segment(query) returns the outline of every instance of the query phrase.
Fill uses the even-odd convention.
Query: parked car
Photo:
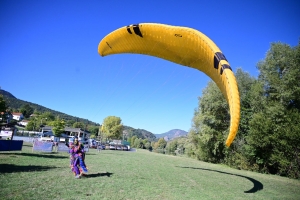
[[[116,150],[123,150],[123,149],[122,145],[117,145],[116,148]]]
[[[116,146],[112,144],[110,144],[109,149],[112,150],[116,150]]]
[[[128,149],[127,145],[123,145],[122,148],[123,151],[128,151]]]

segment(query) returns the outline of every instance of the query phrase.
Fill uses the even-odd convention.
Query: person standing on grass
[[[84,146],[79,142],[77,137],[75,137],[74,142],[74,149],[76,153],[75,154],[75,162],[79,162],[79,165],[82,171],[80,174],[82,175],[84,172],[84,174],[88,173],[88,172],[85,162],[85,157]]]
[[[78,165],[79,167],[79,163],[78,159],[75,158],[79,156],[77,155],[76,157],[76,151],[77,151],[74,145],[73,140],[70,140],[69,145],[67,146],[69,146],[70,162],[71,171],[74,173],[75,177],[76,178],[80,178],[80,171]]]

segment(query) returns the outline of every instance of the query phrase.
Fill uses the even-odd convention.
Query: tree
[[[54,121],[55,120],[55,116],[50,112],[45,112],[43,113],[39,116],[43,119],[45,119],[45,121]]]
[[[141,138],[136,138],[134,141],[134,147],[138,148],[142,148],[141,149],[145,146],[143,146],[143,142]]]
[[[244,164],[247,163],[245,145],[246,143],[245,138],[249,133],[250,125],[250,121],[254,113],[254,107],[260,107],[264,103],[260,85],[257,85],[258,81],[253,77],[251,77],[249,73],[245,72],[240,68],[238,68],[236,74],[235,74],[238,85],[239,92],[240,96],[240,109],[241,107],[240,116],[241,114],[238,132],[235,139],[232,144],[230,148],[225,148],[225,155],[224,162],[228,165],[239,169],[244,168],[249,168]]]
[[[98,136],[99,130],[99,126],[89,126],[88,129],[88,131],[92,134],[96,136]]]
[[[238,133],[235,140],[236,145],[238,140],[243,138],[248,133],[249,129],[249,122],[253,114],[251,104],[252,100],[249,92],[251,91],[252,87],[256,81],[255,77],[251,77],[249,73],[245,72],[240,68],[238,68],[236,73],[235,75],[237,80],[240,97],[241,110],[241,114],[239,128]]]
[[[38,117],[31,117],[25,129],[29,131],[39,131],[40,126],[39,128],[40,123],[39,125],[39,121]]]
[[[65,124],[64,120],[63,120],[58,117],[56,117],[58,118],[54,121],[52,130],[53,130],[54,135],[59,138],[60,137],[63,132],[64,134],[65,128]]]
[[[144,139],[142,140],[143,148],[146,148],[146,144],[149,143],[150,144],[148,140],[149,139]]]
[[[261,172],[284,175],[295,178],[300,178],[300,164],[299,160],[300,154],[299,148],[300,138],[300,104],[300,67],[300,43],[294,48],[282,43],[273,43],[264,60],[258,63],[257,67],[260,71],[259,78],[264,103],[256,110],[250,122],[249,135],[246,137],[248,153],[249,164],[258,166],[258,170]]]
[[[195,112],[193,119],[193,123],[191,131],[194,134],[189,134],[189,136],[194,145],[196,151],[193,152],[196,158],[204,161],[215,162],[220,162],[224,157],[224,153],[223,151],[225,147],[224,141],[228,133],[228,125],[230,124],[230,120],[228,104],[222,94],[220,90],[214,82],[210,81],[207,87],[203,90],[202,95],[199,99],[198,109]]]
[[[79,128],[84,129],[85,127],[84,123],[82,122],[76,122],[73,124],[73,128]]]
[[[105,136],[110,139],[120,139],[122,137],[123,125],[121,123],[121,118],[114,116],[109,116],[105,118],[102,124],[102,129]]]
[[[300,72],[300,40],[298,45],[293,48],[287,44],[277,43],[272,43],[269,51],[268,51],[265,59],[259,62],[257,68],[260,70],[259,79],[264,85],[265,94],[268,98],[270,100],[278,101],[288,108],[294,107],[295,108],[300,109]]]
[[[177,142],[177,152],[175,153],[180,154],[184,154],[185,152],[187,142],[188,144],[188,139],[186,137],[182,137],[178,139]]]
[[[152,150],[151,143],[150,142],[146,142],[144,146],[146,149],[151,151]]]
[[[6,102],[5,101],[2,94],[1,96],[0,94],[0,110],[1,114],[3,111],[5,114],[7,107]]]
[[[164,139],[165,138],[160,138],[157,143],[158,143],[158,148],[164,149],[166,147],[167,143]]]
[[[165,138],[161,138],[156,142],[154,143],[153,148],[155,151],[155,152],[164,154],[165,152],[165,148],[167,144],[167,142],[163,139]]]
[[[29,118],[32,113],[33,115],[34,109],[28,104],[26,104],[22,106],[20,110],[23,115],[25,118]]]
[[[177,150],[177,140],[175,140],[177,139],[173,140],[167,143],[166,148],[167,155],[168,154],[175,155],[175,151]]]
[[[135,142],[136,138],[137,140],[137,136],[133,136],[132,138],[131,136],[130,145],[133,147],[135,147],[134,143],[135,145]]]
[[[6,121],[7,116],[6,112],[7,114],[7,108],[8,108],[5,101],[2,94],[1,96],[0,94],[0,117],[2,121]]]

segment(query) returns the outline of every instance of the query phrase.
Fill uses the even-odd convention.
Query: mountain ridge
[[[30,102],[19,99],[9,92],[2,89],[0,89],[0,94],[2,94],[8,106],[13,109],[19,109],[24,105],[28,104],[34,109],[40,112],[50,112],[63,118],[69,120],[76,120],[84,122],[89,122],[89,124],[100,125],[99,123],[93,122],[86,119],[81,118],[73,116],[57,111],[48,108],[35,103]],[[139,138],[145,139],[146,138],[150,139],[152,141],[162,137],[167,137],[166,140],[170,140],[174,138],[183,136],[187,134],[187,132],[180,129],[173,129],[165,133],[159,134],[154,134],[144,129],[136,129],[132,127],[123,124],[125,133],[130,137],[131,137],[135,135]]]
[[[188,132],[185,131],[180,129],[173,129],[169,131],[161,134],[155,134],[156,138],[163,138],[167,141],[171,140],[178,137],[187,136]]]
[[[6,103],[6,105],[12,109],[14,109],[19,110],[22,106],[27,104],[35,110],[39,112],[50,112],[56,116],[58,115],[62,118],[68,120],[70,120],[82,122],[86,123],[87,122],[90,124],[99,125],[99,123],[93,122],[87,119],[82,118],[74,116],[73,116],[48,108],[35,103],[30,102],[23,100],[17,98],[9,92],[2,89],[0,89],[0,94],[2,94]]]

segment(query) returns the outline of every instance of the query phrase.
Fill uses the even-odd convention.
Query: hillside
[[[142,129],[136,129],[129,126],[125,126],[124,124],[123,128],[124,132],[128,135],[126,136],[129,137],[136,136],[138,138],[147,139],[151,141],[152,141],[156,140],[156,136],[152,133],[146,130]]]
[[[86,119],[81,118],[74,116],[69,115],[61,112],[50,109],[40,105],[22,100],[17,98],[9,92],[4,90],[0,89],[0,94],[2,94],[7,105],[9,107],[13,110],[18,110],[23,106],[27,104],[35,110],[35,111],[43,113],[44,112],[49,112],[53,114],[55,116],[60,116],[61,119],[76,121],[86,123],[94,125],[99,125],[99,123],[93,122]]]
[[[5,97],[13,98],[15,99],[17,98],[10,93],[4,90],[0,89],[0,94],[1,94]]]
[[[27,104],[35,110],[42,113],[45,112],[49,112],[53,114],[55,116],[59,115],[62,119],[76,121],[87,123],[87,119],[79,118],[74,116],[68,115],[64,113],[50,109],[40,105],[22,100],[21,100],[17,98],[9,92],[4,90],[0,89],[0,94],[2,94],[8,106],[12,109],[19,109],[23,106]],[[137,136],[139,138],[146,139],[146,138],[150,140],[150,141],[154,141],[156,138],[154,134],[146,130],[142,129],[136,129],[129,126],[123,126],[125,134],[126,133],[127,133],[127,137]],[[92,122],[88,120],[89,125],[90,124],[99,126],[100,124],[93,122]]]
[[[187,132],[179,129],[174,129],[172,130],[171,130],[165,133],[160,134],[156,134],[154,135],[158,138],[164,138],[166,141],[171,140],[178,137],[185,136],[187,135]]]

